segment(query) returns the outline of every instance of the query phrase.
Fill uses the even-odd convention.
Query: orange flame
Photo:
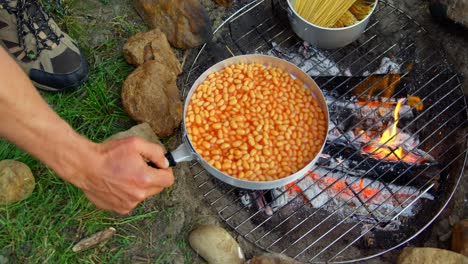
[[[399,100],[394,112],[394,120],[393,125],[385,130],[379,142],[380,145],[392,145],[392,142],[395,141],[395,136],[397,133],[397,127],[399,120],[398,121],[399,115],[399,113],[403,100]],[[393,156],[394,154],[398,160],[399,159],[403,156],[403,150],[401,146],[400,145],[397,149],[392,152]],[[388,152],[384,154],[386,154],[390,151],[387,147],[382,149],[387,149]],[[386,155],[382,156],[385,157]]]
[[[406,151],[400,146],[395,147],[396,135],[398,131],[397,127],[399,120],[399,112],[404,99],[400,99],[395,107],[394,116],[393,115],[394,120],[393,124],[384,131],[382,135],[377,144],[365,146],[363,150],[368,153],[372,154],[374,158],[395,161],[403,160],[404,162],[413,163],[423,163],[427,161],[427,160],[418,156],[410,152]]]
[[[372,154],[375,158],[396,161],[400,160],[404,156],[403,160],[407,162],[413,162],[413,163],[417,161],[417,156],[409,154],[405,156],[405,152],[403,148],[399,146],[395,149],[390,148],[395,145],[396,135],[398,131],[397,127],[399,120],[399,114],[401,106],[404,100],[400,99],[396,105],[393,118],[394,118],[394,122],[390,127],[385,130],[378,142],[378,146],[365,146],[364,151]]]

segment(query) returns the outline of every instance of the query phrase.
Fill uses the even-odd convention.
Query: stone
[[[203,258],[210,264],[216,264],[220,263],[227,264],[239,264],[244,263],[245,259],[242,251],[235,239],[225,230],[219,226],[211,225],[201,225],[192,231],[189,236],[189,242],[192,248]]]
[[[128,39],[123,48],[124,56],[128,63],[138,66],[150,60],[155,60],[164,65],[177,75],[179,75],[182,71],[182,67],[170,45],[165,34],[158,29],[154,29],[150,31],[138,33]]]
[[[433,248],[418,248],[408,247],[404,248],[397,260],[397,264],[413,264],[417,263],[432,264],[468,264],[468,258],[460,254],[450,251],[441,249]]]
[[[211,23],[207,14],[204,8],[198,0],[134,0],[135,7],[140,15],[151,27],[161,29],[166,35],[172,46],[183,49],[194,48],[203,44],[212,39]]]
[[[233,4],[233,0],[214,0],[217,4],[224,7],[228,7],[232,5]]]
[[[281,254],[277,254],[267,253],[269,254],[265,254],[258,256],[256,256],[249,261],[249,264],[300,264],[303,262],[299,262],[291,258]]]
[[[252,243],[240,235],[239,235],[235,237],[235,238],[239,245],[242,249],[245,257],[248,258],[250,258],[254,256],[259,256],[265,253],[265,251],[264,251],[258,247],[254,246],[252,246]]]
[[[466,257],[468,257],[468,219],[465,219],[454,226],[452,233],[451,249],[456,252],[460,253]]]
[[[148,123],[143,123],[138,125],[134,126],[128,130],[117,133],[108,138],[109,139],[107,140],[129,138],[127,137],[137,136],[149,142],[160,145],[164,148],[164,146],[161,142],[159,138],[154,132],[151,127]]]
[[[176,74],[172,72],[165,66],[155,61],[149,61],[139,67],[127,77],[123,85],[122,92],[122,98],[123,106],[131,117],[138,122],[147,122],[155,133],[160,137],[166,137],[171,135],[175,129],[181,124],[183,108],[179,90],[176,84]]]
[[[436,19],[443,20],[449,20],[459,24],[468,29],[468,0],[431,0],[430,9],[432,14]]]
[[[35,187],[35,180],[33,175],[29,167],[25,164],[21,162],[13,160],[2,160],[0,163],[0,205],[4,205],[22,200],[29,196],[33,191]]]

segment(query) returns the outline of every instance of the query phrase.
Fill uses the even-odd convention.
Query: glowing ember
[[[318,186],[323,189],[330,187],[328,192],[331,194],[336,194],[340,193],[341,199],[349,199],[355,197],[357,194],[362,201],[366,201],[381,191],[381,187],[380,182],[377,188],[364,188],[364,180],[362,177],[357,185],[357,183],[351,184],[347,184],[345,181],[339,180],[333,177],[322,176],[316,173],[310,173],[309,175],[313,180],[317,182]],[[294,191],[298,191],[296,187]]]
[[[309,203],[315,208],[323,208],[332,212],[340,208],[353,214],[364,216],[369,214],[368,209],[372,210],[374,216],[382,220],[388,220],[396,213],[402,211],[402,215],[407,216],[412,216],[418,209],[412,206],[409,210],[402,210],[404,207],[409,206],[421,193],[418,189],[411,187],[403,187],[391,184],[384,185],[379,182],[366,178],[360,178],[352,176],[348,176],[338,173],[332,173],[329,171],[318,168],[312,172],[308,172],[307,177],[299,181],[287,185],[289,199],[299,196],[307,203]],[[422,193],[421,198],[433,200],[433,196],[427,193]]]
[[[338,180],[333,177],[324,177],[317,173],[309,172],[308,176],[317,183],[318,187],[323,190],[329,188],[327,191],[331,195],[340,193],[341,199],[349,199],[355,197],[356,193],[362,201],[366,201],[381,191],[381,187],[380,182],[376,188],[364,187],[364,179],[362,178],[360,179],[358,185],[357,183],[348,185],[345,181]],[[297,185],[293,182],[284,187],[289,190],[289,195],[300,194],[302,198],[306,202],[310,202],[302,188]],[[352,203],[353,207],[356,204]]]
[[[300,194],[304,201],[304,202],[308,202],[308,198],[304,195],[303,190],[298,186],[297,186],[295,182],[293,182],[288,184],[284,187],[288,190],[290,196],[291,195],[296,194],[294,193]]]

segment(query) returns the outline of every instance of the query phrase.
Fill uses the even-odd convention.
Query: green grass
[[[121,57],[114,57],[94,67],[88,82],[82,89],[70,94],[62,94],[58,95],[44,94],[44,97],[60,116],[74,127],[77,131],[91,139],[97,141],[104,139],[117,131],[121,131],[124,128],[122,124],[128,125],[130,119],[121,106],[120,97],[120,87],[125,77],[130,73],[131,69]]]
[[[145,220],[158,221],[168,221],[172,212],[168,209],[143,209],[139,206],[132,216],[121,217],[99,210],[87,200],[80,190],[57,177],[55,173],[46,166],[6,141],[0,140],[0,159],[14,159],[25,163],[32,169],[37,182],[33,194],[23,201],[0,207],[0,255],[6,256],[12,263],[112,263],[121,262],[126,259],[126,250],[136,241],[138,232],[147,232],[141,225]],[[98,142],[102,141],[112,134],[129,128],[133,123],[123,109],[120,100],[120,91],[123,81],[133,69],[122,59],[121,48],[122,42],[134,33],[144,30],[146,26],[132,24],[126,15],[116,16],[105,25],[81,24],[84,15],[75,15],[74,5],[77,1],[43,1],[46,10],[53,15],[60,27],[65,30],[79,43],[87,58],[91,69],[89,79],[83,88],[75,92],[67,94],[43,94],[44,99],[51,105],[60,116],[68,122],[80,133],[92,140]],[[112,225],[118,229],[117,234],[107,243],[80,253],[73,253],[70,248],[81,238],[104,229]],[[111,38],[103,42],[98,46],[90,46],[87,40],[89,32],[103,29],[112,31]],[[186,261],[192,257],[183,238],[167,238],[174,240],[178,248],[183,251]],[[169,253],[158,256],[154,263],[169,263],[171,258]],[[107,0],[100,0],[107,7],[112,8],[113,3]]]

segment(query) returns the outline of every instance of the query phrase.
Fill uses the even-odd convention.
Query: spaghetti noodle
[[[294,9],[306,20],[316,25],[324,27],[344,27],[352,25],[363,19],[371,12],[374,2],[370,0],[295,0]]]
[[[365,0],[357,0],[354,5],[353,4],[349,10],[358,20],[361,20],[365,18],[372,10],[374,3],[373,1]]]

